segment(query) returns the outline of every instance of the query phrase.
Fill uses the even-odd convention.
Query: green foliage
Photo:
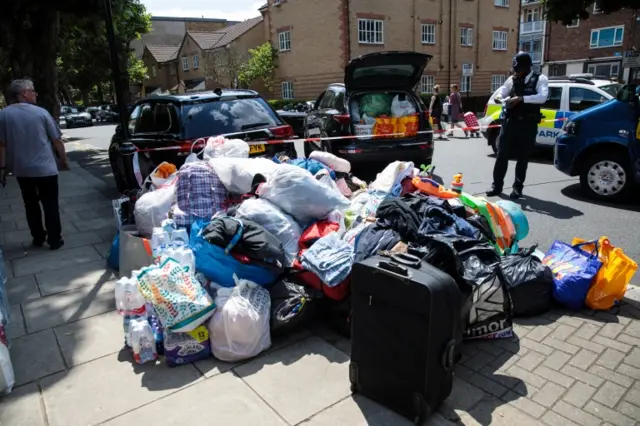
[[[238,80],[243,87],[250,87],[252,83],[258,79],[262,79],[267,90],[271,91],[273,87],[274,72],[276,65],[277,52],[269,42],[267,42],[253,49],[249,49],[249,58],[245,63],[238,76]]]
[[[141,83],[148,78],[148,71],[146,66],[142,60],[136,58],[135,53],[130,52],[130,56],[128,66],[128,71],[129,77],[131,81],[137,83]]]
[[[548,19],[554,22],[561,22],[565,25],[569,25],[573,20],[578,19],[584,20],[588,19],[593,10],[594,0],[543,0],[546,10],[546,15]],[[634,9],[640,8],[640,4],[638,0],[597,0],[598,7],[606,14],[616,12],[622,9],[629,9],[629,14]]]

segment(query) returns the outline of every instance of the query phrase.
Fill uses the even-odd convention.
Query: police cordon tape
[[[436,134],[445,133],[454,130],[450,128],[446,130],[433,130],[419,131],[411,134],[403,133],[398,133],[379,135],[354,135],[327,137],[314,137],[274,140],[245,141],[249,145],[275,145],[299,142],[315,142],[339,140],[376,139],[392,139],[404,136],[414,136],[417,134]],[[190,142],[186,142],[179,145],[164,147],[145,148],[143,149],[136,147],[135,153],[166,151],[188,151],[193,152],[194,149],[203,149],[209,137],[203,137]],[[494,125],[467,127],[457,127],[466,132],[477,132],[485,129],[502,128],[502,124],[492,124]],[[265,129],[260,129],[244,132],[223,134],[214,136],[217,137],[233,138],[233,136],[244,135],[252,133],[264,133]],[[543,120],[539,123],[546,123],[562,121],[566,121],[567,117],[554,119]]]

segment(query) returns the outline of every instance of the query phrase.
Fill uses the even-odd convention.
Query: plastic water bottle
[[[187,246],[189,243],[189,236],[186,229],[185,228],[181,228],[173,231],[171,235],[171,243],[175,245],[182,245]]]
[[[152,247],[152,255],[156,264],[162,255],[162,252],[166,249],[170,242],[170,237],[168,233],[162,228],[154,228],[153,231],[151,243]]]
[[[146,301],[138,289],[136,278],[122,277],[116,283],[115,292],[115,296],[117,311],[122,315],[128,315],[132,316],[143,315],[145,312],[145,305]]]
[[[129,339],[133,352],[134,359],[138,364],[142,364],[146,362],[154,362],[158,357],[156,346],[156,339],[152,328],[147,319],[143,317],[144,318],[139,318],[131,319],[129,325]]]

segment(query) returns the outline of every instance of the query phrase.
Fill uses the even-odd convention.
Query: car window
[[[154,117],[153,108],[151,104],[143,104],[141,107],[140,113],[135,123],[133,134],[150,133],[154,132]]]
[[[549,87],[549,98],[542,106],[543,109],[559,110],[561,109],[562,91],[562,87]]]
[[[623,85],[619,83],[612,83],[614,84],[609,84],[597,87],[600,89],[604,91],[613,97],[616,97],[619,90]]]
[[[599,105],[607,100],[604,96],[592,90],[584,88],[578,87],[570,87],[570,97],[569,101],[570,105],[570,111],[582,111],[591,107]]]
[[[345,108],[344,107],[345,92],[341,91],[339,92],[338,92],[334,98],[332,107],[331,108],[341,111]]]
[[[133,134],[135,129],[136,124],[138,119],[139,118],[142,107],[142,105],[137,105],[130,114],[129,117],[128,124],[129,134]]]
[[[333,90],[328,90],[325,94],[320,104],[319,109],[329,109],[333,107],[333,101],[335,97],[335,92],[331,91]]]
[[[218,100],[188,104],[184,106],[183,111],[185,133],[186,139],[195,139],[203,137],[247,131],[279,126],[283,124],[265,100],[261,98],[240,98],[242,99]]]
[[[160,103],[155,105],[154,110],[154,124],[155,132],[162,133],[179,133],[180,129],[178,115],[175,107],[171,104],[166,104]]]

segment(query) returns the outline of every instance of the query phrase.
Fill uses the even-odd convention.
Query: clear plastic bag
[[[263,158],[234,158],[222,157],[220,158],[212,158],[208,160],[209,164],[214,170],[223,184],[230,193],[239,194],[245,194],[250,192],[253,179],[256,174],[260,174],[268,178],[276,169],[279,165],[269,159]]]
[[[349,205],[349,201],[339,192],[327,187],[318,181],[307,171],[299,167],[281,163],[259,191],[259,196],[267,200],[292,216],[303,227],[312,222],[323,218],[334,209],[346,209]]]
[[[154,227],[159,227],[166,218],[175,198],[175,185],[171,185],[143,194],[136,203],[134,213],[136,226],[141,236],[148,238],[152,235]]]
[[[291,217],[266,200],[253,198],[243,201],[237,210],[235,216],[239,218],[250,220],[262,226],[273,235],[281,242],[284,249],[287,260],[290,265],[295,259],[299,251],[299,242],[302,232],[300,225]]]
[[[403,117],[411,115],[416,114],[416,109],[415,107],[405,94],[397,94],[393,99],[391,106],[391,113],[392,117]]]
[[[227,139],[222,136],[208,139],[203,152],[203,158],[206,160],[211,158],[224,157],[247,158],[249,157],[249,152],[250,148],[247,143],[239,139]]]
[[[271,346],[270,325],[270,316],[271,304],[269,292],[256,284],[246,280],[238,280],[235,276],[236,286],[232,288],[219,288],[215,301],[217,307],[209,323],[209,330],[212,353],[219,360],[229,362],[241,361],[256,356]]]

